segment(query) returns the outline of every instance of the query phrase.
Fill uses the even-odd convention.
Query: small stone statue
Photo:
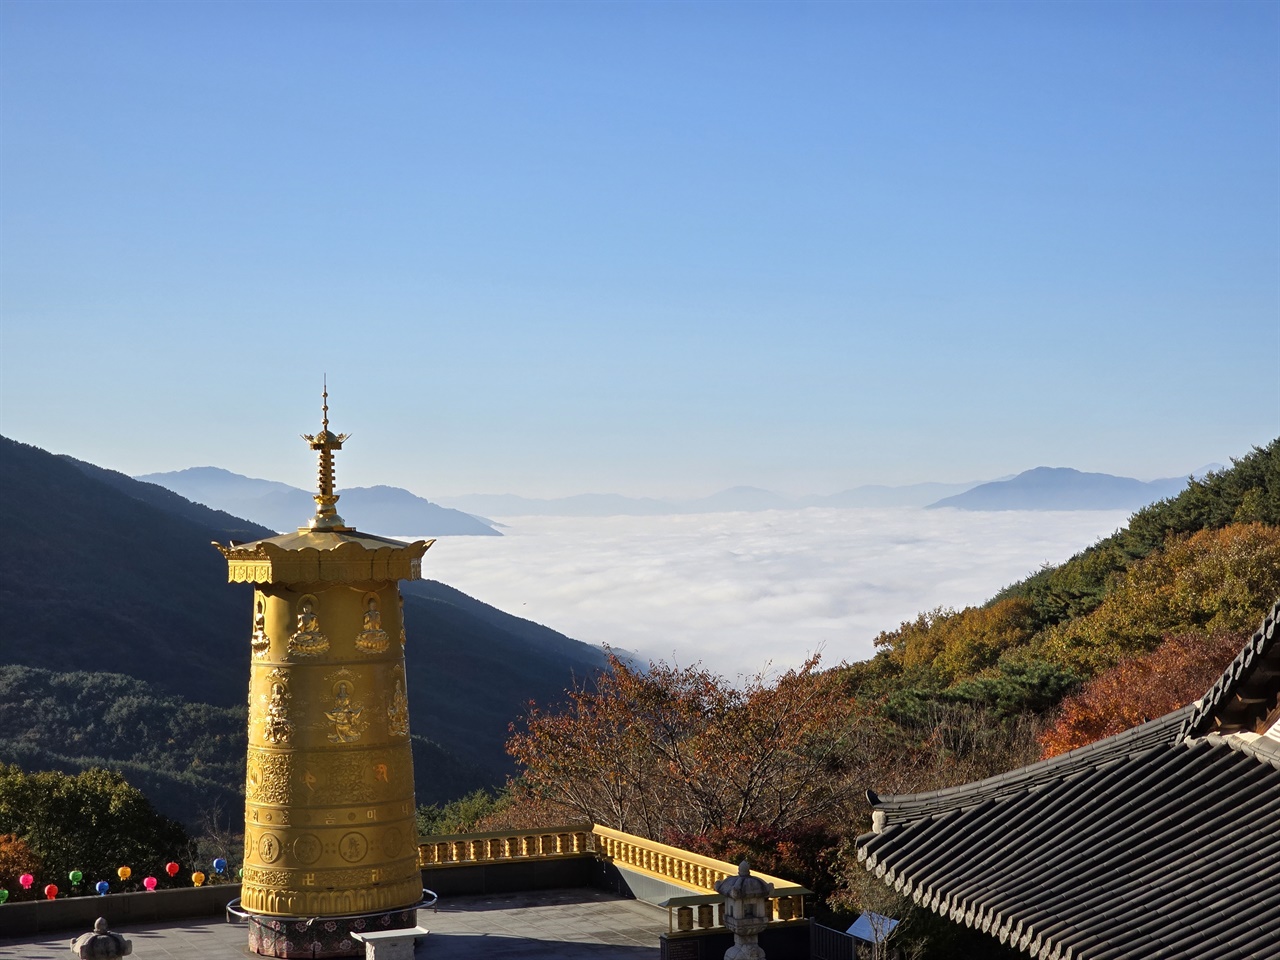
[[[107,919],[100,917],[95,922],[93,932],[85,934],[71,941],[69,948],[84,960],[101,960],[127,956],[132,953],[132,942],[121,935],[109,931]]]

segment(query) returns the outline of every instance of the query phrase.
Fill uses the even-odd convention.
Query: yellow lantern
[[[118,876],[121,881],[127,881],[131,875],[131,868],[127,866],[121,866],[117,871]]]
[[[194,886],[198,887],[203,885],[206,875],[202,872],[197,871],[192,874],[192,879]]]

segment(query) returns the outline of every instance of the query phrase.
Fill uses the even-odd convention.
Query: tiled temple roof
[[[872,797],[876,832],[858,838],[858,857],[877,875],[938,914],[983,930],[1041,960],[1176,960],[1277,960],[1280,956],[1280,786],[1280,742],[1246,735],[1193,734],[1229,705],[1274,700],[1280,680],[1267,666],[1280,644],[1254,636],[1236,664],[1253,648],[1252,657],[1196,704],[1098,743],[983,781],[941,791],[897,797]],[[1273,639],[1277,612],[1274,608],[1259,634]]]

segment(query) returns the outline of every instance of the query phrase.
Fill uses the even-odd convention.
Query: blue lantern
[[[109,891],[109,882],[102,880],[95,885],[96,892],[100,895],[106,895]]]
[[[213,868],[216,874],[221,874],[225,872],[227,865],[227,861],[223,858],[216,858],[213,862]]]

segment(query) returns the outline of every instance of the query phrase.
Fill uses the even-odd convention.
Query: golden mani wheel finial
[[[339,496],[335,493],[334,452],[341,449],[344,442],[350,438],[350,434],[334,434],[329,429],[326,374],[323,382],[322,403],[322,430],[315,435],[302,435],[312,449],[318,451],[318,492],[313,498],[317,505],[317,514],[309,521],[308,528],[314,530],[349,530],[342,518],[337,514],[336,506]]]

